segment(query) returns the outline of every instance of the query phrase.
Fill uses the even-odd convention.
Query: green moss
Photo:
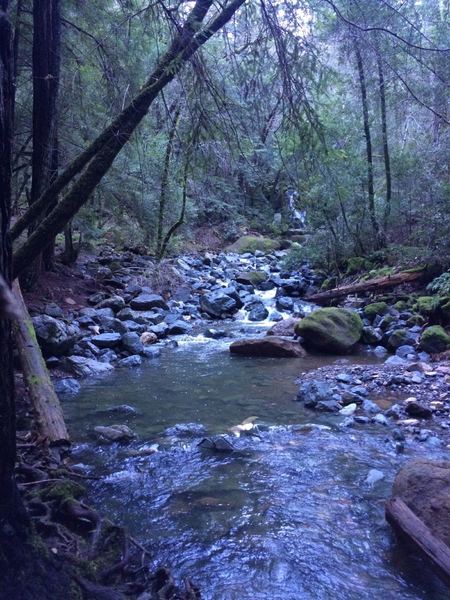
[[[426,328],[423,332],[420,341],[422,349],[427,352],[434,353],[442,352],[450,348],[450,337],[442,327],[438,325],[434,325]]]
[[[388,345],[391,349],[395,349],[403,345],[411,343],[411,337],[409,332],[405,329],[398,329],[393,332],[390,336],[388,340]]]
[[[362,257],[352,257],[347,260],[347,264],[346,275],[350,275],[354,274],[371,267],[371,263]]]
[[[394,304],[394,308],[400,312],[407,310],[409,307],[409,305],[407,301],[403,300],[399,300]]]
[[[267,253],[277,249],[280,247],[280,243],[276,240],[268,238],[247,235],[240,238],[227,248],[230,251],[240,253],[253,253],[257,250],[259,250]]]
[[[365,280],[381,277],[383,277],[394,274],[394,270],[393,267],[382,267],[382,268],[370,270],[370,271],[360,279]]]
[[[426,316],[430,316],[434,314],[439,310],[440,304],[440,298],[436,296],[423,296],[417,298],[416,302],[413,307],[415,311],[421,314]]]
[[[441,305],[440,309],[443,317],[443,319],[446,323],[450,323],[450,298],[444,298],[441,304]]]
[[[236,277],[236,281],[243,283],[247,283],[255,286],[266,281],[268,278],[267,272],[254,270],[252,271],[247,271],[239,273]]]
[[[367,318],[371,319],[375,318],[375,316],[379,315],[383,315],[387,313],[389,309],[388,305],[384,302],[375,302],[377,303],[372,303],[364,307],[364,314]]]
[[[72,499],[77,499],[83,496],[86,492],[85,487],[78,483],[67,479],[53,483],[40,491],[41,499],[53,501],[60,505],[66,501]]]
[[[295,327],[295,332],[304,339],[305,344],[322,351],[333,353],[346,353],[360,340],[363,329],[363,324],[358,314],[347,309],[335,308],[324,308],[316,311],[299,321]]]
[[[326,291],[332,289],[337,286],[337,281],[335,277],[329,277],[331,278],[326,278],[323,282],[321,286],[321,290]]]
[[[412,327],[417,325],[421,326],[425,324],[425,320],[423,316],[418,314],[413,314],[412,316],[407,319],[406,323],[407,325]]]

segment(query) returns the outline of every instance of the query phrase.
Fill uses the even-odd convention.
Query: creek
[[[373,354],[347,358],[316,356],[294,359],[248,358],[230,355],[228,344],[243,329],[254,334],[268,325],[250,325],[242,314],[240,320],[228,323],[228,336],[216,341],[197,335],[180,337],[177,348],[165,347],[161,355],[136,369],[119,369],[101,379],[86,381],[77,397],[63,400],[67,421],[76,444],[73,457],[89,473],[103,476],[89,486],[92,503],[112,519],[126,526],[134,537],[149,546],[156,565],[168,565],[177,579],[188,577],[201,587],[202,597],[209,600],[388,599],[448,599],[448,593],[424,565],[399,547],[384,519],[384,502],[390,494],[394,474],[405,460],[425,452],[419,447],[397,454],[385,427],[377,424],[351,428],[342,427],[343,416],[313,413],[295,400],[299,373],[338,361],[344,366],[374,361]],[[98,445],[90,433],[95,425],[127,423],[139,437],[129,445]],[[215,452],[197,447],[205,435],[228,434],[236,449],[232,452]],[[256,428],[235,438],[229,428],[255,416]],[[127,415],[110,409],[127,404],[137,412]],[[368,473],[375,468],[384,477],[371,483]],[[441,451],[426,449],[427,457],[441,457]]]

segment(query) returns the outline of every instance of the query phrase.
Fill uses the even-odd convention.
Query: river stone
[[[363,326],[361,319],[357,313],[348,309],[336,308],[322,308],[305,317],[298,322],[295,328],[295,332],[303,338],[305,345],[308,345],[317,350],[324,352],[341,354],[349,352],[360,339],[362,334]]]
[[[293,310],[294,302],[292,298],[284,296],[283,296],[276,298],[276,308],[281,311],[289,311]]]
[[[376,483],[384,479],[385,476],[383,472],[377,469],[371,469],[368,474],[366,478],[365,482],[369,487],[373,487]]]
[[[295,334],[295,327],[299,319],[291,317],[277,323],[273,326],[267,331],[266,335],[273,335],[278,336],[293,337]]]
[[[115,348],[120,344],[122,336],[118,333],[104,333],[92,337],[92,342],[99,348]]]
[[[112,443],[115,442],[129,442],[136,436],[128,426],[120,424],[122,425],[100,426],[95,426],[94,431],[97,436],[99,441]]]
[[[63,378],[65,379],[60,379],[54,382],[54,387],[57,394],[76,394],[80,391],[80,387],[81,387],[79,383],[76,379],[72,378]]]
[[[450,461],[436,461],[424,459],[417,459],[408,462],[399,471],[393,484],[393,497],[400,497],[417,516],[424,521],[434,534],[450,547]]]
[[[406,403],[405,410],[408,415],[414,417],[427,419],[432,417],[432,410],[423,404],[414,400]]]
[[[124,349],[129,352],[133,354],[140,354],[143,349],[143,344],[139,335],[135,332],[125,333],[122,337],[121,342]]]
[[[188,322],[178,319],[169,325],[168,332],[169,335],[185,335],[191,333],[192,327]]]
[[[159,348],[148,346],[144,346],[142,354],[145,358],[149,358],[150,359],[159,357],[161,354],[161,349]]]
[[[212,450],[219,452],[231,452],[235,450],[235,448],[231,442],[227,438],[223,436],[218,436],[212,437],[205,438],[199,442],[198,446],[202,449]]]
[[[247,271],[239,273],[235,278],[238,283],[249,284],[253,286],[257,286],[262,283],[266,281],[268,277],[267,273],[264,271],[259,271],[256,270],[252,271]]]
[[[322,401],[325,402],[330,400],[333,396],[333,392],[330,386],[327,382],[318,380],[314,380],[310,381],[306,381],[300,385],[297,395],[297,400],[304,402],[305,406],[309,408],[315,408],[318,403]]]
[[[260,338],[249,338],[236,341],[231,344],[229,348],[231,353],[247,356],[274,357],[303,357],[307,354],[297,342],[293,342],[285,339],[273,336],[267,336]]]
[[[447,334],[443,327],[438,325],[434,325],[426,328],[423,332],[420,339],[420,345],[423,350],[432,354],[442,352],[450,348],[450,335]]]
[[[416,337],[410,330],[404,329],[397,329],[390,335],[388,339],[387,344],[390,349],[395,350],[400,347],[406,345],[412,345],[416,342]]]
[[[257,303],[259,304],[254,304],[248,315],[248,319],[255,322],[264,320],[268,317],[269,313],[266,307],[261,303]]]
[[[68,368],[77,376],[84,377],[101,374],[113,370],[113,366],[107,362],[102,362],[86,357],[75,355],[67,357],[66,362]]]
[[[219,290],[210,294],[202,296],[200,303],[200,310],[213,318],[218,319],[231,315],[238,310],[238,303],[235,298],[234,298],[220,290]]]
[[[142,361],[141,357],[138,355],[132,355],[130,356],[122,359],[118,361],[117,366],[117,367],[122,368],[132,368],[137,367],[141,365]]]
[[[204,332],[204,336],[211,339],[218,339],[226,337],[226,331],[221,329],[209,328]]]
[[[115,295],[110,297],[103,300],[97,304],[96,308],[111,308],[115,313],[119,311],[125,307],[125,301],[121,296]]]
[[[150,310],[154,308],[160,308],[164,310],[168,310],[168,306],[164,299],[160,295],[154,294],[141,293],[137,296],[131,300],[130,305],[132,309],[137,310],[145,311]]]
[[[158,337],[154,332],[146,331],[141,334],[140,339],[141,342],[144,346],[147,345],[153,344],[158,341]]]
[[[74,346],[77,338],[78,331],[76,327],[67,325],[63,322],[48,315],[39,315],[32,318],[32,321],[36,335],[37,340],[45,357],[56,356],[61,356],[70,352]]]

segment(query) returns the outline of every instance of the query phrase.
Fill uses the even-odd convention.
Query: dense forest
[[[278,395],[292,397],[292,380],[300,376],[301,427],[309,426],[308,409],[319,415],[316,436],[341,435],[340,440],[311,438],[309,451],[319,459],[324,448],[351,456],[363,447],[364,458],[348,459],[347,474],[359,460],[363,466],[354,477],[386,504],[387,520],[425,555],[423,580],[384,556],[379,597],[442,598],[447,596],[427,567],[430,562],[443,580],[450,580],[450,464],[445,462],[450,424],[450,5],[448,0],[190,0],[91,0],[0,0],[0,598],[141,598],[374,598],[377,561],[368,568],[367,584],[360,572],[348,573],[362,588],[345,588],[345,575],[330,572],[327,581],[315,577],[313,541],[301,564],[289,562],[287,548],[302,541],[283,538],[283,547],[263,556],[276,575],[260,581],[257,550],[271,535],[256,543],[257,526],[236,538],[233,529],[256,494],[264,508],[274,501],[252,487],[258,477],[270,490],[269,471],[287,479],[285,501],[306,491],[288,477],[296,456],[288,455],[283,467],[266,464],[250,477],[244,457],[254,452],[255,438],[272,452],[296,452],[295,419],[283,403],[275,417],[271,403]],[[126,504],[129,491],[101,486],[121,465],[123,472],[152,473],[153,480],[138,485],[129,500],[153,481],[171,481],[167,512],[160,496],[145,497],[151,509],[119,509],[110,498]],[[232,493],[215,473],[207,494],[181,484],[210,469],[213,460],[234,463]],[[188,474],[176,459],[185,441],[205,458]],[[340,480],[335,505],[372,499]],[[240,573],[231,555],[242,540],[249,544],[241,574],[247,591],[235,592]],[[192,393],[193,408],[185,415],[177,385],[184,381]],[[390,531],[366,543],[376,557],[391,541]],[[210,403],[211,389],[233,399],[229,412]],[[144,389],[166,409],[164,415],[138,398]],[[372,436],[346,442],[342,437],[366,425]],[[155,528],[154,540],[140,536],[139,519]],[[175,545],[196,546],[197,560],[186,550],[177,563]],[[220,551],[198,533],[226,539]],[[215,550],[225,563],[223,575],[213,570]],[[284,568],[302,573],[305,587],[283,572]],[[262,406],[241,403],[259,392]],[[353,555],[329,555],[359,563],[359,548]],[[199,355],[201,344],[215,347],[216,354]],[[322,528],[319,507],[308,516]],[[305,524],[295,511],[285,520]],[[215,510],[231,514],[214,522]],[[163,544],[166,529],[175,546]],[[416,500],[426,490],[430,504]],[[127,373],[141,372],[141,384]],[[211,360],[215,374],[203,372]],[[200,513],[213,515],[207,525]],[[206,391],[202,377],[211,377]]]

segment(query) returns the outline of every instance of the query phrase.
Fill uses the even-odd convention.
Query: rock
[[[199,423],[182,423],[168,428],[164,431],[164,435],[170,437],[182,438],[195,437],[206,434],[206,430],[205,426]]]
[[[125,404],[120,404],[122,405],[117,405],[112,407],[108,409],[107,410],[106,412],[110,413],[114,413],[130,415],[137,415],[138,411],[133,407],[129,405]]]
[[[410,345],[403,345],[398,347],[396,351],[396,355],[401,357],[402,358],[410,358],[412,359],[416,357],[416,354],[414,346]]]
[[[168,310],[168,306],[164,299],[160,295],[154,294],[142,293],[137,296],[131,300],[130,305],[132,309],[140,311],[145,311],[150,310],[156,308],[160,308],[164,310]]]
[[[55,356],[58,357],[66,354],[70,352],[74,346],[78,335],[78,331],[76,327],[67,325],[63,322],[48,315],[39,315],[32,318],[33,325],[35,330],[37,340],[45,357]]]
[[[427,419],[432,417],[432,410],[426,406],[416,401],[413,401],[406,403],[405,410],[407,414],[413,417]]]
[[[115,442],[129,442],[136,436],[129,427],[125,425],[112,425],[110,426],[95,426],[94,431],[97,436],[99,441],[112,443]]]
[[[372,326],[368,326],[363,328],[361,340],[364,343],[372,345],[380,343],[383,337],[382,331]]]
[[[319,402],[327,402],[332,398],[333,392],[328,383],[320,380],[313,380],[302,383],[299,388],[297,395],[297,400],[303,402],[307,408],[315,408]]]
[[[204,332],[204,336],[211,339],[218,339],[226,337],[226,332],[225,330],[210,328]]]
[[[443,327],[438,325],[434,325],[426,328],[423,332],[420,339],[420,345],[423,350],[432,354],[442,352],[450,348],[450,335],[447,334]]]
[[[64,318],[64,313],[63,309],[59,307],[56,303],[49,303],[45,305],[44,312],[47,315],[53,317],[57,319],[62,318]]]
[[[248,319],[251,321],[262,321],[266,319],[268,317],[269,313],[264,304],[260,303],[256,304],[254,304],[251,310],[248,315]]]
[[[303,338],[305,344],[317,350],[332,353],[346,353],[350,351],[356,343],[360,340],[363,328],[362,322],[358,314],[348,309],[334,308],[323,308],[315,311],[298,322],[295,328],[295,332]]]
[[[73,378],[63,378],[65,379],[60,379],[54,382],[54,387],[57,394],[77,394],[80,390],[81,386],[77,380]]]
[[[104,333],[92,337],[92,342],[99,348],[115,348],[120,344],[122,337],[119,333]]]
[[[341,383],[348,384],[352,383],[353,379],[353,378],[350,374],[346,373],[340,373],[336,376],[336,380]]]
[[[294,305],[294,301],[293,299],[289,297],[281,296],[282,297],[277,297],[276,302],[276,308],[281,311],[289,311],[293,310]]]
[[[388,421],[386,417],[382,414],[376,414],[372,419],[373,422],[380,425],[384,425],[386,426],[388,425]]]
[[[178,319],[169,325],[168,334],[171,335],[186,335],[190,333],[192,329],[191,325],[185,321]]]
[[[200,310],[213,318],[220,319],[231,315],[238,310],[238,303],[235,298],[234,298],[220,290],[219,290],[210,294],[202,296],[200,302]]]
[[[450,461],[436,461],[424,459],[417,459],[408,462],[399,471],[393,484],[393,497],[400,497],[415,514],[430,528],[432,532],[446,544],[450,546]]]
[[[67,366],[76,376],[83,377],[94,375],[102,374],[113,370],[113,367],[110,363],[97,361],[97,360],[81,356],[73,355],[67,358],[66,361]]]
[[[341,409],[339,411],[340,414],[345,416],[349,416],[353,415],[357,408],[357,404],[355,403],[351,403]]]
[[[376,356],[380,358],[384,357],[387,353],[388,352],[386,348],[382,346],[376,346],[373,351]]]
[[[416,337],[410,330],[404,329],[397,329],[390,335],[388,339],[387,344],[390,349],[395,350],[399,347],[406,345],[410,345],[415,343]]]
[[[123,335],[121,341],[123,348],[127,351],[133,354],[138,354],[142,353],[143,349],[143,343],[141,340],[142,336],[140,336],[135,332],[130,332]]]
[[[264,271],[260,271],[254,270],[252,271],[247,271],[239,273],[235,278],[238,283],[248,284],[256,287],[260,284],[264,282],[268,279],[268,274]]]
[[[260,338],[253,338],[243,339],[232,343],[229,349],[231,353],[247,356],[274,357],[304,357],[306,354],[303,348],[297,342],[293,342],[285,339],[273,336],[267,336]]]
[[[385,364],[392,365],[405,365],[406,363],[405,359],[402,358],[398,356],[394,355],[395,356],[390,356],[387,360],[386,358]]]
[[[361,405],[362,408],[366,413],[371,414],[377,414],[381,412],[381,410],[379,406],[374,402],[368,399],[364,399]]]
[[[97,304],[96,308],[111,308],[115,313],[119,311],[125,307],[125,301],[121,296],[115,295],[103,300]]]
[[[166,323],[162,322],[160,323],[152,326],[148,328],[149,332],[154,333],[158,338],[158,339],[166,337],[169,329],[169,327]]]
[[[298,319],[293,317],[284,320],[277,323],[273,326],[267,331],[266,335],[273,335],[278,336],[293,337],[295,334],[295,327],[298,322]]]
[[[221,452],[231,452],[235,450],[235,448],[231,442],[227,438],[223,436],[217,436],[215,437],[204,438],[198,445],[199,448]]]
[[[364,314],[367,318],[372,320],[378,315],[383,315],[387,313],[389,309],[388,305],[384,302],[378,302],[366,305],[363,310]]]
[[[413,307],[414,310],[422,315],[429,317],[437,313],[438,313],[441,299],[437,296],[423,296],[417,298],[416,302]]]
[[[117,367],[122,368],[132,368],[137,367],[141,365],[142,361],[141,357],[138,355],[132,355],[130,356],[122,359],[118,361],[117,366]]]
[[[385,476],[383,472],[377,469],[371,469],[368,474],[366,478],[365,482],[369,487],[373,487],[376,483],[384,479]]]
[[[280,245],[278,241],[263,237],[247,235],[248,236],[243,236],[238,239],[232,244],[228,246],[227,251],[232,252],[236,252],[240,254],[248,253],[255,253],[259,251],[266,253],[279,249]]]
[[[144,346],[156,343],[158,339],[157,335],[153,332],[148,331],[141,333],[140,340],[141,342]]]
[[[161,350],[162,349],[149,346],[144,346],[142,354],[143,354],[143,356],[150,359],[159,357],[161,354]]]

